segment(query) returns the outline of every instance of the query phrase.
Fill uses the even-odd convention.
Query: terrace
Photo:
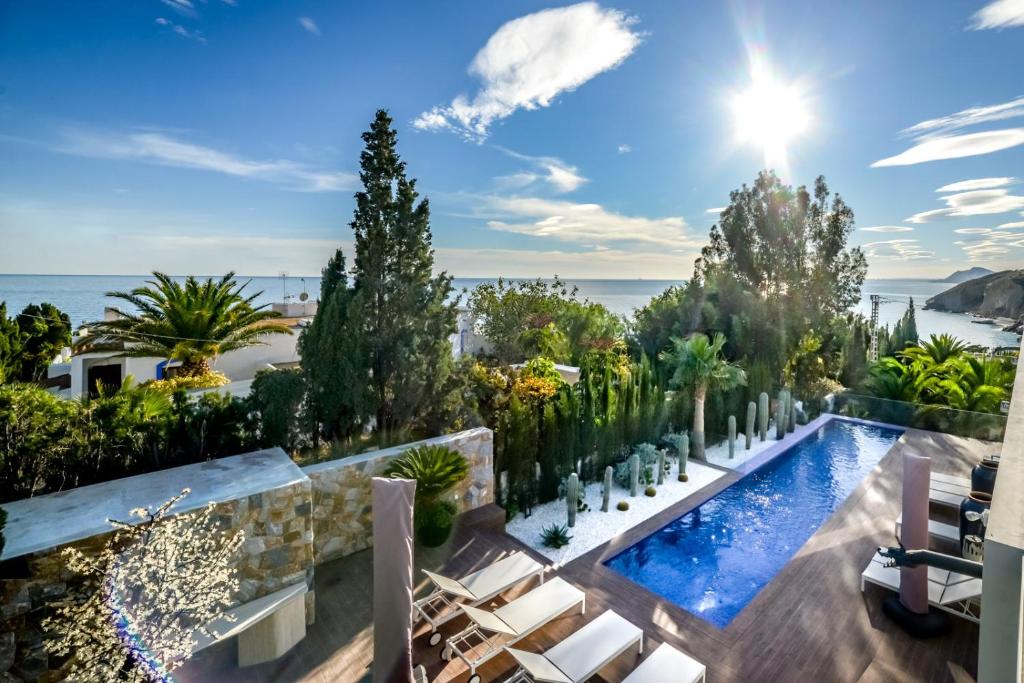
[[[931,455],[934,471],[962,475],[993,445],[979,440],[910,429],[873,471],[762,592],[726,629],[719,629],[607,569],[601,562],[739,479],[732,472],[616,539],[553,571],[588,593],[587,615],[561,617],[520,643],[527,650],[544,651],[608,608],[644,628],[647,652],[664,641],[708,664],[708,680],[969,681],[978,678],[979,626],[956,618],[949,636],[921,641],[906,635],[882,613],[881,604],[887,592],[871,585],[861,594],[860,573],[878,546],[893,543],[893,522],[900,510],[901,454],[907,450]],[[249,680],[358,681],[369,673],[372,660],[372,549],[323,565],[316,574],[317,622],[309,628],[307,638],[281,659],[255,668],[238,669],[230,646],[224,643],[202,654],[181,671],[181,680]],[[464,516],[451,541],[442,548],[417,554],[417,568],[436,568],[457,576],[482,567],[511,550],[530,550],[503,532],[503,512],[490,505]],[[439,658],[440,647],[429,647],[421,626],[414,641],[414,662],[425,665],[429,681],[461,681],[467,678],[466,667],[458,661],[444,662]],[[625,653],[600,672],[600,680],[621,681],[636,664],[635,655]],[[502,680],[513,672],[513,660],[500,655],[478,670],[484,681]],[[503,595],[505,600],[515,597],[522,589]],[[450,626],[441,631],[447,636],[457,629]],[[1004,450],[1004,462],[1012,455]]]

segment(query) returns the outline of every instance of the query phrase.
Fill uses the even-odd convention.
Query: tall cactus
[[[687,481],[688,477],[686,470],[689,454],[689,437],[687,433],[683,433],[680,437],[678,443],[679,460],[678,467],[678,479],[682,481]]]
[[[630,475],[630,496],[634,497],[638,494],[639,480],[639,468],[640,470],[639,456],[635,453],[629,457]]]
[[[658,452],[657,466],[658,470],[656,481],[657,486],[664,484],[665,464],[665,450],[661,448]]]
[[[729,415],[728,420],[728,455],[729,459],[733,459],[735,455],[735,447],[737,427],[736,419],[734,415]]]
[[[745,450],[750,450],[752,446],[756,412],[756,404],[752,401],[748,403],[746,416],[745,435]]]
[[[612,485],[612,481],[614,470],[613,466],[608,465],[605,470],[603,483],[602,502],[601,512],[608,512],[610,501],[610,494]]]
[[[791,433],[795,431],[796,421],[795,400],[791,392],[788,392],[787,421],[787,431]]]
[[[758,405],[759,435],[761,442],[765,442],[767,438],[767,433],[769,418],[769,397],[766,391],[759,394]]]
[[[572,528],[575,524],[579,498],[579,479],[577,473],[573,472],[568,476],[566,496],[568,521],[567,520],[568,527]]]
[[[777,401],[775,419],[775,431],[777,440],[783,439],[785,434],[786,405],[787,403],[785,389],[779,391]]]

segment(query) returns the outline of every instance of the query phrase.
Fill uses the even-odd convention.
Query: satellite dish
[[[304,302],[308,299],[308,295],[306,292],[302,292],[299,296],[299,300],[303,302]]]

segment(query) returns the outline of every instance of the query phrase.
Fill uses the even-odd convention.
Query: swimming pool
[[[725,628],[858,486],[902,434],[901,430],[832,418],[799,442],[694,509],[605,562],[608,567],[718,627]]]

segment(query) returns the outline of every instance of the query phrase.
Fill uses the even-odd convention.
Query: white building
[[[60,394],[69,398],[83,397],[94,391],[98,383],[109,386],[119,386],[129,375],[138,383],[165,378],[169,367],[174,368],[179,363],[156,357],[122,357],[115,351],[79,353],[50,365],[48,376],[52,379],[68,374],[70,379],[65,381],[68,386]],[[259,370],[286,367],[299,361],[297,346],[300,331],[316,312],[316,302],[273,304],[272,309],[282,314],[278,321],[287,324],[293,330],[291,335],[273,334],[262,338],[262,344],[229,352],[212,360],[212,369],[225,375],[233,383],[251,381]],[[108,319],[117,313],[108,308],[104,315]]]

